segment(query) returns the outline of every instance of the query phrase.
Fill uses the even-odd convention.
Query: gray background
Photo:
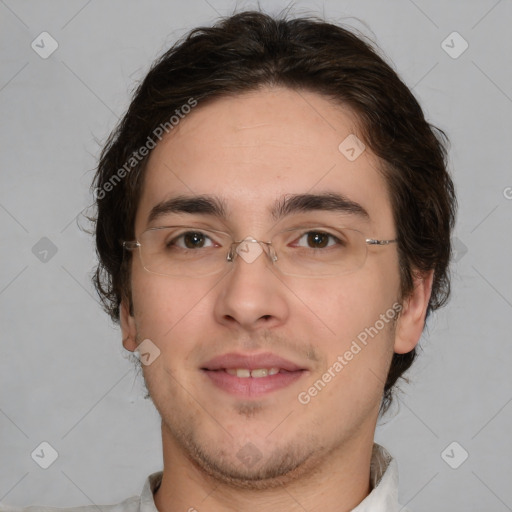
[[[150,401],[143,399],[144,387],[122,347],[120,333],[99,309],[88,277],[95,263],[92,239],[77,226],[77,216],[93,200],[88,188],[100,146],[129,103],[129,94],[157,55],[191,28],[256,3],[217,0],[161,1],[26,1],[0,0],[1,75],[0,88],[2,154],[0,205],[1,246],[0,287],[1,348],[0,369],[0,500],[14,505],[41,504],[59,506],[113,503],[140,492],[146,475],[162,467],[159,419]],[[512,172],[511,1],[352,0],[295,2],[295,13],[322,13],[331,21],[346,22],[374,38],[421,102],[429,119],[446,131],[451,139],[450,166],[457,185],[460,207],[456,233],[456,261],[453,266],[453,295],[450,304],[430,320],[422,342],[423,351],[400,398],[399,407],[379,425],[376,437],[398,460],[400,472],[400,501],[414,511],[512,511],[512,388],[511,384],[512,252]],[[43,440],[56,448],[59,457],[47,470],[40,468],[30,455]],[[42,31],[48,31],[60,46],[48,59],[42,59],[30,46]],[[447,54],[441,43],[455,30],[470,44],[457,59]],[[466,449],[470,457],[457,469],[452,469],[440,455],[453,440],[460,444],[444,458],[456,466]],[[278,12],[286,2],[260,2],[268,12]],[[448,40],[452,53],[462,48],[460,39]]]

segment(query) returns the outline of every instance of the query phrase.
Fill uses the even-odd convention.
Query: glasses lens
[[[272,241],[277,254],[276,265],[283,274],[302,276],[332,276],[355,271],[363,265],[367,254],[367,248],[364,236],[357,230],[346,228],[339,229],[326,227],[288,229],[275,236]]]
[[[264,246],[264,250],[283,274],[305,277],[330,276],[353,272],[364,264],[367,253],[367,245],[361,232],[348,228],[316,227],[287,229],[273,237],[271,247]],[[149,228],[139,238],[139,249],[142,265],[148,271],[156,274],[180,277],[202,277],[219,273],[228,268],[227,261],[232,261],[234,256],[232,247],[233,241],[227,233],[188,226]],[[250,264],[249,256],[256,254],[255,250],[243,252],[245,247],[241,241],[235,253]],[[259,242],[254,242],[255,247],[260,248],[263,244]]]
[[[144,268],[150,272],[163,275],[191,277],[200,277],[213,274],[222,270],[225,265],[226,258],[231,242],[230,236],[221,232],[184,226],[174,226],[172,227],[152,228],[144,232],[140,238],[140,256]]]

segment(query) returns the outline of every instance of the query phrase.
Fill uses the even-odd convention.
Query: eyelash
[[[291,241],[288,245],[294,246],[298,248],[304,248],[305,246],[298,244],[304,237],[308,237],[312,235],[319,235],[323,237],[326,236],[328,240],[326,247],[308,247],[311,249],[323,249],[335,246],[336,245],[345,245],[345,241],[331,233],[327,231],[318,229],[311,229],[309,230],[301,231],[300,236]],[[195,250],[191,247],[184,247],[185,243],[185,237],[192,235],[192,236],[197,235],[198,237],[210,242],[206,247],[211,247],[219,243],[206,234],[199,230],[195,231],[187,231],[175,236],[170,240],[165,242],[166,248],[176,247],[183,249]],[[206,248],[203,244],[200,248]],[[179,243],[181,239],[182,244]]]

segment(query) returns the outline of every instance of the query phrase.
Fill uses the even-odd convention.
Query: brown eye
[[[328,246],[330,237],[332,236],[325,233],[317,232],[311,232],[307,234],[307,245],[312,248],[323,248]]]
[[[205,233],[193,231],[187,231],[169,241],[166,245],[168,249],[172,250],[174,248],[186,249],[195,250],[205,248],[214,247],[215,245],[212,239],[207,235]]]
[[[199,232],[189,232],[182,235],[183,241],[184,246],[189,249],[193,249],[200,248],[204,247],[207,237],[203,234]]]

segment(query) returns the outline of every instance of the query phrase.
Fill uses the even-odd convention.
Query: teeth
[[[257,378],[275,375],[275,374],[279,373],[279,368],[272,368],[268,369],[264,368],[256,369],[252,370],[240,368],[241,369],[228,369],[224,370],[229,374],[241,378],[246,378],[250,377]]]
[[[255,369],[251,371],[251,376],[254,378],[264,377],[268,376],[269,372],[269,370],[265,369]]]

